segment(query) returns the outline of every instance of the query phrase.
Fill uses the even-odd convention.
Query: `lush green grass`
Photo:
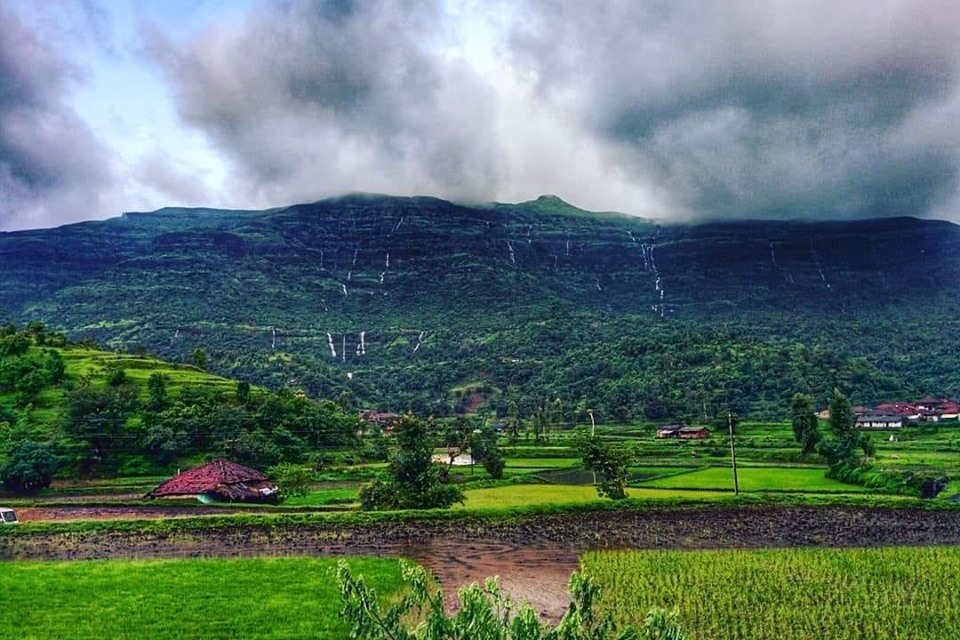
[[[514,485],[499,487],[467,490],[465,507],[471,509],[502,508],[506,509],[514,507],[533,505],[587,503],[601,500],[594,486],[583,486],[539,484],[535,485]],[[629,497],[658,500],[662,499],[685,498],[710,500],[724,495],[720,492],[700,491],[701,492],[637,489],[628,489]]]
[[[169,392],[175,396],[183,386],[203,386],[232,391],[237,382],[204,372],[191,365],[180,365],[167,362],[148,356],[143,357],[129,354],[113,353],[75,346],[58,349],[65,362],[67,376],[72,379],[82,375],[94,378],[100,375],[109,367],[123,368],[128,379],[144,387],[147,380],[153,373],[161,373],[169,378]]]
[[[740,491],[845,492],[858,492],[867,491],[863,487],[842,483],[825,477],[825,470],[813,468],[777,467],[741,467],[737,469]],[[721,467],[713,467],[697,471],[660,478],[644,482],[641,486],[671,489],[688,489],[733,490],[733,477],[731,468]]]
[[[580,458],[556,458],[519,457],[515,458],[511,457],[507,461],[509,469],[535,469],[540,470],[554,468],[568,468],[580,464]]]
[[[358,488],[340,488],[336,489],[324,489],[312,491],[305,496],[291,497],[286,499],[282,504],[288,507],[298,507],[321,506],[354,502],[359,501],[359,492]]]
[[[205,559],[150,561],[8,562],[0,565],[0,638],[47,640],[53,638],[150,638],[154,640],[192,638],[313,638],[339,640],[348,634],[339,620],[339,598],[336,584],[328,572],[335,559]],[[398,564],[395,560],[350,559],[351,568],[384,595],[394,592],[400,585]]]
[[[960,572],[960,547],[935,547],[929,548],[679,551],[591,552],[581,559],[584,569],[598,580],[604,594],[604,602],[621,621],[639,623],[649,607],[677,608],[684,630],[694,639],[736,638],[746,640],[867,639],[954,640],[960,628],[960,596],[956,579]]]

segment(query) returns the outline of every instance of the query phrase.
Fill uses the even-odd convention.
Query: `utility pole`
[[[588,410],[588,414],[590,418],[592,427],[591,434],[591,440],[595,438],[595,433],[596,425],[593,410]],[[597,471],[593,470],[593,485],[596,486],[597,482],[597,477],[596,472]]]
[[[738,478],[736,458],[736,454],[734,434],[732,417],[732,413],[728,413],[728,427],[730,443],[733,475],[735,496],[739,494]]]

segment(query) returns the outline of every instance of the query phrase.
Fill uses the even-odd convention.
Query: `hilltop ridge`
[[[465,406],[503,411],[509,395],[555,398],[616,410],[624,416],[651,416],[679,412],[704,415],[723,405],[762,415],[785,409],[794,390],[824,394],[839,384],[864,403],[894,399],[887,394],[960,395],[960,383],[943,366],[952,355],[960,287],[960,227],[948,222],[902,218],[835,222],[765,221],[670,224],[626,216],[585,212],[551,195],[513,205],[464,206],[436,198],[355,194],[261,211],[168,208],[99,222],[0,235],[0,318],[20,322],[37,319],[76,338],[89,337],[113,348],[142,347],[177,360],[199,347],[209,352],[215,370],[271,385],[295,381],[317,394],[336,395],[347,391],[369,406],[446,413]]]

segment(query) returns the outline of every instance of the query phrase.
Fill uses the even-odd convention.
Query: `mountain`
[[[568,406],[591,407],[610,419],[689,417],[703,419],[727,407],[756,417],[783,415],[797,390],[823,397],[839,386],[856,401],[871,402],[915,393],[960,396],[960,377],[953,373],[960,288],[960,227],[946,222],[905,218],[838,222],[746,222],[663,224],[619,214],[586,212],[548,195],[527,203],[464,206],[430,197],[402,198],[361,194],[263,211],[233,211],[171,208],[51,229],[0,234],[0,318],[22,323],[31,320],[120,349],[143,348],[181,361],[201,347],[215,370],[273,385],[294,384],[318,395],[351,397],[358,406],[440,413],[488,407],[503,413],[512,402],[530,410],[534,401],[559,398]]]

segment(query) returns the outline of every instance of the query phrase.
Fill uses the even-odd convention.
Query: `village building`
[[[707,428],[700,426],[685,426],[680,429],[678,436],[681,439],[702,439],[709,438],[710,434]]]
[[[203,502],[243,502],[276,503],[279,499],[278,487],[269,481],[268,477],[261,472],[227,460],[217,459],[204,465],[179,474],[159,486],[144,497],[151,498],[195,498]]]
[[[674,438],[679,437],[679,431],[684,425],[677,423],[679,424],[674,424],[662,426],[657,429],[657,437],[661,439]]]
[[[385,412],[380,412],[375,410],[368,409],[359,411],[358,416],[360,420],[368,425],[379,427],[384,435],[391,436],[395,426],[402,418],[400,414]],[[362,432],[357,435],[363,435]]]
[[[904,422],[903,418],[899,416],[883,415],[864,415],[857,418],[856,427],[859,429],[899,429],[904,426]]]
[[[658,428],[657,433],[657,437],[663,439],[669,438],[688,439],[702,439],[710,437],[710,433],[705,427],[699,426],[687,426],[679,423],[677,424],[669,425]]]

